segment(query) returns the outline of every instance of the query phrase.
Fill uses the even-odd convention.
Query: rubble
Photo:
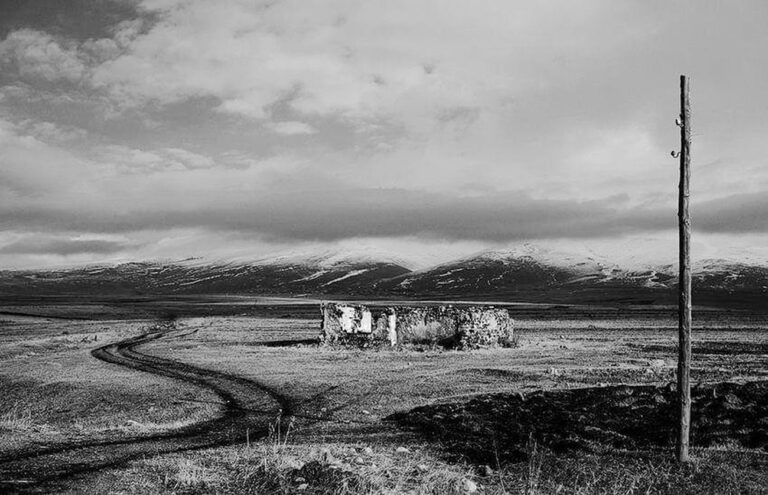
[[[507,347],[512,345],[514,323],[507,310],[488,306],[455,307],[450,305],[436,306],[397,306],[371,309],[364,305],[328,302],[322,305],[321,341],[327,344],[370,346],[396,346],[406,344],[432,344],[463,349]]]

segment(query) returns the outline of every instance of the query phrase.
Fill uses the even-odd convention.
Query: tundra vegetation
[[[283,301],[253,303],[193,300],[136,308],[126,301],[74,306],[41,303],[0,306],[0,487],[6,492],[121,493],[766,493],[768,482],[768,314],[710,309],[695,314],[692,379],[693,386],[692,463],[680,467],[674,460],[674,403],[676,324],[673,307],[507,306],[515,325],[516,346],[462,351],[426,345],[365,348],[319,345],[320,314],[317,305]],[[207,303],[216,316],[201,316]]]

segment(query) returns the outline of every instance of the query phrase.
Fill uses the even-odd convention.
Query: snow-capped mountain
[[[326,253],[303,257],[297,254],[260,259],[250,262],[240,260],[207,262],[198,258],[179,261],[125,263],[112,266],[91,266],[69,270],[25,271],[8,271],[0,273],[0,293],[55,293],[190,294],[209,293],[216,294],[239,293],[274,294],[335,293],[359,292],[368,295],[377,281],[407,274],[410,270],[391,261],[380,261],[356,254],[348,256],[342,253]]]
[[[712,289],[720,289],[728,291],[741,290],[758,290],[765,293],[768,288],[768,267],[764,264],[752,264],[720,259],[710,259],[694,263],[692,269],[696,283],[702,286]]]
[[[488,250],[451,262],[403,275],[387,284],[394,293],[459,294],[463,293],[478,294],[506,293],[525,288],[545,288],[562,287],[575,288],[589,286],[617,286],[659,288],[667,287],[674,277],[669,266],[661,267],[642,266],[634,263],[627,269],[594,252],[588,251],[576,252],[545,248],[528,243],[512,249]]]
[[[540,293],[557,290],[572,293],[588,290],[612,290],[667,291],[677,284],[677,266],[673,264],[657,265],[644,264],[626,255],[621,263],[587,249],[579,251],[525,244],[510,248],[484,251],[446,263],[414,271],[407,262],[375,249],[356,250],[297,251],[254,259],[208,260],[198,258],[175,261],[136,262],[113,265],[97,265],[71,269],[10,271],[0,272],[0,293],[9,294],[327,294],[354,296],[450,297],[519,295],[534,289]],[[710,259],[693,263],[695,289],[726,292],[750,290],[760,293],[768,291],[768,263],[748,263],[722,259]]]
[[[533,248],[529,247],[514,251],[485,251],[473,256],[467,257],[430,268],[409,273],[382,283],[382,287],[391,292],[411,295],[424,294],[448,295],[505,293],[521,287],[550,287],[564,283],[573,277],[573,273],[565,268],[548,263],[538,258]]]

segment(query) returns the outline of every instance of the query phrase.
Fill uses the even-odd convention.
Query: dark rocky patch
[[[535,392],[531,394],[507,393],[478,397],[468,402],[425,406],[390,416],[386,419],[441,443],[452,456],[480,464],[520,461],[526,459],[527,445],[531,438],[556,452],[575,450],[593,450],[607,447],[619,449],[636,449],[652,447],[671,447],[674,443],[677,409],[675,392],[672,386],[619,386]],[[695,387],[693,391],[691,443],[696,446],[728,445],[735,442],[745,447],[768,450],[768,382],[751,382],[746,384],[724,383]]]

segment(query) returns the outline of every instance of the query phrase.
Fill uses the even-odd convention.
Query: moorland
[[[673,306],[521,303],[506,305],[516,321],[516,347],[459,352],[427,345],[390,349],[331,348],[317,345],[320,316],[317,299],[240,296],[6,298],[0,308],[0,483],[5,492],[56,493],[765,493],[768,482],[768,315],[755,308],[696,307],[693,352],[693,463],[679,467],[673,458],[676,313]]]

